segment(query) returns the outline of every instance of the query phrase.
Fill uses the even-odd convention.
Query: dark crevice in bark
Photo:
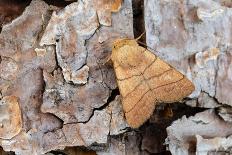
[[[111,93],[111,94],[107,100],[107,102],[108,104],[113,101],[114,101],[117,95],[121,95],[120,94],[118,87],[117,89],[113,89]]]
[[[150,153],[150,155],[170,155],[172,154],[168,151],[162,151],[164,152],[156,153]]]
[[[163,103],[157,106],[153,114],[149,120],[144,124],[140,127],[138,132],[141,134],[141,141],[140,150],[142,151],[149,152],[149,154],[160,155],[168,155],[171,153],[165,149],[165,140],[167,136],[166,128],[171,125],[174,121],[179,119],[185,115],[187,117],[194,116],[195,114],[206,110],[206,108],[191,107],[184,104],[185,103],[181,103],[177,102],[179,103],[169,104],[165,104]],[[143,139],[146,135],[146,134],[150,134],[152,133],[153,134],[149,136],[150,142],[148,142],[155,145],[157,145],[157,141],[160,141],[161,147],[163,146],[163,148],[160,148],[159,153],[153,153],[152,150],[143,149],[142,147]],[[173,116],[171,117],[167,117],[166,111],[168,107],[172,110]],[[159,136],[159,138],[156,137]],[[146,143],[145,146],[147,146]]]
[[[115,100],[116,96],[119,95],[119,90],[117,89],[113,89],[115,90],[112,90],[110,95],[107,100],[107,102],[103,105],[97,108],[94,108],[92,113],[88,120],[84,121],[80,121],[76,122],[65,123],[64,125],[69,124],[75,124],[80,123],[87,124],[85,123],[89,122],[90,119],[94,116],[94,112],[96,111],[100,111],[106,108],[110,103],[111,102],[114,100]]]
[[[71,147],[65,147],[65,149],[63,150],[56,150],[48,152],[51,153],[54,155],[69,155],[74,153],[75,155],[84,154],[95,155],[96,153],[96,152],[92,150],[82,146],[75,146]],[[75,154],[74,152],[75,150]]]
[[[134,0],[132,1],[133,15],[133,25],[134,37],[136,38],[140,36],[141,34],[145,32],[144,14],[144,1],[142,0]],[[146,33],[141,37],[140,41],[144,43],[146,43]]]
[[[87,122],[89,121],[94,114],[94,111],[97,111],[95,110],[99,111],[105,109],[110,103],[111,102],[114,100],[115,100],[116,96],[119,95],[119,90],[117,89],[113,89],[115,90],[112,90],[110,95],[107,100],[107,102],[103,105],[97,108],[94,108],[93,112],[91,116]]]
[[[60,65],[59,64],[58,58],[57,55],[57,50],[56,46],[58,45],[53,45],[55,50],[54,52],[55,58],[56,66],[52,73],[53,77],[54,75],[54,71],[58,70],[59,68],[61,72],[62,70],[62,69]],[[59,40],[56,40],[57,43]],[[63,74],[62,75],[63,77]],[[64,80],[64,77],[63,78]]]
[[[59,7],[63,8],[64,7],[76,1],[77,0],[64,1],[66,0],[44,0],[47,4]]]
[[[204,91],[201,91],[201,93],[205,93],[206,94],[213,100],[218,104],[222,105],[223,107],[223,103],[222,103],[219,101],[218,100],[215,96],[211,96],[208,92]],[[216,73],[215,78],[216,76],[215,81],[215,95],[216,95],[217,81],[216,83],[217,76],[217,72],[219,71],[216,71]],[[198,103],[197,105],[199,105]],[[198,102],[198,101],[197,100],[197,102]]]
[[[142,150],[142,146],[143,136],[141,130],[140,130],[136,132],[137,135],[136,136],[138,137],[139,141],[138,147],[140,152],[144,151]],[[147,124],[148,124],[149,123],[144,123]],[[148,125],[145,126],[147,127]]]
[[[93,116],[95,111],[99,111],[105,109],[110,103],[111,102],[114,100],[117,95],[119,95],[119,90],[117,89],[113,89],[115,90],[112,90],[110,95],[107,100],[107,102],[103,105],[97,108],[94,108],[92,114],[87,121],[83,122],[77,122],[80,123],[87,123]]]
[[[174,117],[172,121],[174,121],[180,118],[185,115],[186,115],[186,117],[194,116],[197,113],[202,112],[208,109],[208,108],[195,107],[191,107],[183,103],[178,103],[175,105],[173,104],[170,106],[174,108],[172,108],[174,113],[174,114],[173,118]]]
[[[60,123],[61,125],[60,126],[55,128],[51,130],[47,130],[47,131],[43,133],[46,134],[50,132],[54,132],[58,130],[63,128],[64,124],[64,121],[54,114],[52,113],[46,112],[46,114],[51,115],[57,119]]]
[[[22,14],[26,7],[30,4],[31,0],[0,0],[0,33],[2,30],[2,26],[8,23],[9,23],[16,18]]]
[[[68,155],[64,153],[65,152],[57,151],[50,151],[49,153],[53,154],[54,155]]]
[[[7,152],[9,151],[4,151],[2,147],[0,145],[0,155],[15,155],[15,153],[11,151]]]
[[[207,110],[207,108],[193,107],[191,107],[183,103],[177,102],[178,103],[166,104],[158,105],[150,119],[150,123],[156,123],[166,128],[167,127],[171,125],[172,123],[173,122],[179,119],[185,115],[187,117],[193,116],[198,113]],[[167,116],[166,111],[167,111],[167,107],[170,108],[173,114],[171,117]],[[141,127],[144,128],[145,126],[145,125]]]

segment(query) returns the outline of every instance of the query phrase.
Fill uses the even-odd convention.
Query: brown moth
[[[191,81],[189,80],[182,74],[167,63],[159,58],[154,54],[145,48],[141,46],[133,39],[120,39],[115,41],[113,45],[111,59],[113,63],[119,89],[122,99],[123,108],[127,122],[133,128],[137,128],[143,124],[152,114],[156,105],[156,104],[165,102],[166,103],[171,103],[179,101],[190,94],[195,88]]]

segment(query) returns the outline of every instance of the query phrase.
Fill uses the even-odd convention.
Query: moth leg
[[[104,65],[109,62],[111,61],[112,55],[111,53],[107,58],[105,62],[103,62],[103,66]]]
[[[165,106],[164,112],[164,116],[167,118],[172,118],[173,116],[173,111],[170,105],[170,103],[166,103],[168,104]]]

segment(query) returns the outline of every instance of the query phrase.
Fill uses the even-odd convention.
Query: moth
[[[123,108],[127,122],[133,128],[137,128],[141,126],[145,121],[149,119],[152,114],[154,110],[156,105],[160,103],[171,103],[176,102],[181,100],[185,97],[191,94],[195,88],[192,82],[185,77],[185,76],[147,49],[139,45],[135,39],[117,39],[113,44],[111,58],[116,75],[116,78],[119,89],[121,95]]]

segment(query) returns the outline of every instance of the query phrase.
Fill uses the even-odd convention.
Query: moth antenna
[[[138,40],[137,41],[138,43],[146,47],[147,48],[148,48],[155,52],[161,53],[161,52],[153,48],[152,48],[144,43]]]
[[[145,30],[140,36],[135,39],[137,42],[140,38],[141,40],[141,37],[145,34]]]
[[[146,44],[138,40],[136,40],[138,43],[150,49],[158,52],[158,51],[150,47]]]

